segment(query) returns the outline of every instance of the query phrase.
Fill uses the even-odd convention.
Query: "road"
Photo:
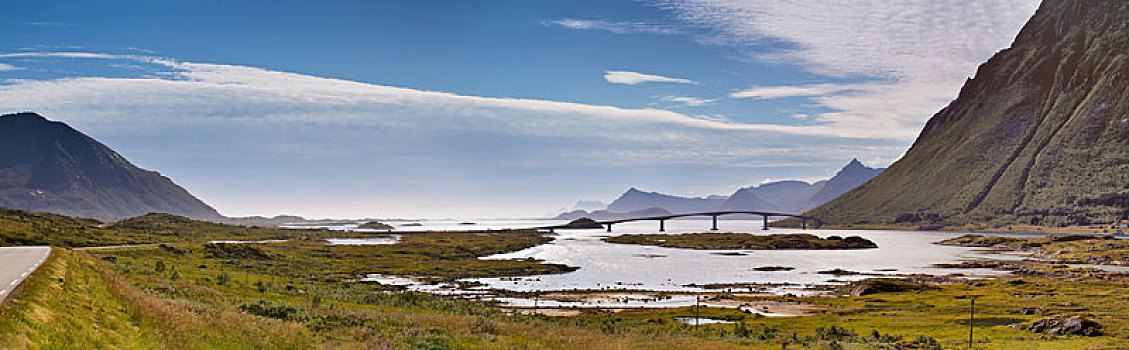
[[[51,247],[0,247],[0,302],[4,301],[8,295],[12,293],[18,285],[38,267],[49,255],[51,251]]]

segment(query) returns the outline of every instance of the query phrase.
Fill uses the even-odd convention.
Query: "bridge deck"
[[[797,214],[755,211],[715,211],[713,212],[683,213],[658,216],[654,216],[611,220],[594,220],[596,225],[607,226],[609,233],[613,224],[638,221],[660,221],[660,231],[664,230],[664,221],[676,218],[686,217],[703,216],[713,217],[713,230],[717,230],[717,217],[725,215],[744,214],[762,216],[765,221],[765,230],[769,226],[767,221],[769,217],[791,217],[803,220],[803,225],[806,230],[808,220],[812,220],[816,227],[821,226],[821,222],[817,219]],[[561,229],[575,229],[578,227],[571,227],[566,224],[560,225],[538,227],[535,229],[544,229],[548,230]]]

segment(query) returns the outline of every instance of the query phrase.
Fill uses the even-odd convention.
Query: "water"
[[[692,317],[674,317],[674,320],[680,322],[687,324],[694,325],[724,324],[729,323],[736,323],[736,321],[699,317],[698,318]]]
[[[386,235],[388,236],[363,238],[327,238],[326,241],[332,245],[389,245],[398,243],[402,237],[401,235]]]
[[[387,276],[370,276],[377,282],[405,285],[409,290],[448,295],[480,295],[491,289],[515,291],[626,290],[670,292],[699,292],[711,290],[707,285],[738,284],[719,288],[763,293],[805,295],[813,293],[811,287],[833,285],[870,277],[910,274],[992,276],[1002,272],[986,269],[943,269],[931,265],[986,258],[985,254],[975,248],[940,246],[933,242],[966,234],[961,232],[831,230],[807,230],[780,228],[761,230],[761,220],[720,220],[720,232],[743,232],[755,234],[769,234],[807,232],[820,236],[860,236],[874,241],[879,248],[858,250],[741,250],[742,255],[718,255],[735,251],[682,249],[606,243],[600,239],[612,235],[658,233],[658,222],[650,221],[616,224],[610,234],[602,229],[578,230],[557,230],[554,242],[515,252],[490,256],[483,259],[535,259],[577,267],[577,271],[562,274],[519,277],[467,279],[484,285],[467,291],[450,284],[430,284]],[[480,220],[471,225],[461,221],[390,222],[398,233],[426,231],[501,230],[564,224],[558,220]],[[529,307],[538,303],[543,307],[673,307],[690,305],[693,296],[674,296],[668,299],[647,301],[633,300],[627,292],[622,300],[569,301],[495,297],[489,299],[514,307]],[[709,232],[710,220],[667,220],[665,234]],[[359,239],[331,239],[332,244],[395,244],[399,236]],[[836,276],[816,273],[837,268],[862,273],[858,275]],[[791,267],[791,271],[756,271],[752,269],[766,266]],[[322,226],[332,230],[362,231],[351,225]]]
[[[474,279],[490,288],[519,291],[556,291],[576,289],[625,289],[682,292],[702,291],[701,286],[711,284],[748,283],[769,284],[760,290],[779,293],[799,292],[802,287],[831,284],[870,277],[866,275],[841,276],[825,275],[816,272],[837,268],[875,275],[906,274],[922,274],[943,275],[957,273],[983,276],[996,275],[1000,272],[984,269],[947,269],[931,267],[936,263],[951,263],[978,257],[973,248],[940,246],[932,243],[965,233],[914,231],[873,231],[781,229],[760,230],[760,220],[724,220],[719,223],[720,232],[742,232],[766,234],[806,232],[822,236],[862,236],[875,242],[880,248],[860,250],[749,250],[738,256],[715,254],[734,251],[696,250],[605,243],[599,239],[610,235],[659,233],[656,221],[616,224],[612,233],[601,230],[558,230],[556,240],[551,243],[515,252],[491,256],[484,259],[521,259],[532,258],[581,268],[570,273],[519,278],[496,278]],[[709,232],[709,220],[671,220],[666,223],[667,233]],[[783,266],[795,268],[790,271],[755,271],[751,269],[762,266]]]

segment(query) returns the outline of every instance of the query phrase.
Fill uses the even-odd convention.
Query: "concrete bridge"
[[[725,215],[744,214],[761,216],[763,219],[763,225],[762,229],[767,230],[769,226],[769,217],[791,217],[801,219],[803,229],[807,229],[809,219],[817,229],[823,223],[816,218],[795,214],[755,211],[715,211],[713,212],[685,213],[668,215],[609,220],[594,220],[596,224],[606,227],[607,232],[612,232],[612,225],[620,223],[638,221],[659,221],[659,232],[665,232],[665,220],[686,217],[701,217],[708,216],[712,218],[712,226],[711,230],[718,230],[718,217]],[[543,229],[552,231],[556,229],[576,229],[584,227],[573,227],[567,225],[560,225],[540,227],[536,229]]]

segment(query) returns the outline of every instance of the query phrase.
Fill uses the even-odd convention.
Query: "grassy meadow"
[[[919,278],[934,286],[906,292],[872,294],[858,297],[795,297],[708,293],[744,302],[782,301],[809,304],[815,313],[802,317],[764,317],[730,308],[709,307],[611,312],[590,311],[576,316],[558,317],[518,313],[483,302],[416,293],[359,279],[366,274],[406,275],[446,280],[468,277],[533,275],[571,271],[570,267],[533,261],[482,260],[478,257],[540,245],[552,239],[534,231],[511,231],[489,234],[469,232],[439,232],[407,234],[395,245],[328,246],[317,231],[293,231],[227,226],[151,217],[144,224],[97,226],[90,232],[133,234],[148,233],[173,236],[164,243],[90,249],[56,248],[51,258],[0,309],[0,348],[26,349],[107,348],[136,349],[290,349],[327,348],[360,349],[732,349],[923,349],[964,348],[968,342],[970,296],[978,298],[973,343],[978,349],[1118,349],[1129,339],[1129,285],[1112,275],[1072,274],[981,280]],[[1023,329],[1034,321],[1053,315],[1079,315],[1100,323],[1103,335],[1094,337],[1035,334]],[[736,322],[695,327],[673,319],[694,315]],[[288,238],[288,242],[245,244],[207,243],[213,239],[234,239]],[[1049,247],[1085,251],[1086,241],[1057,241]],[[1048,265],[1041,268],[1071,272],[1064,268]],[[1092,240],[1096,244],[1113,244],[1104,240]]]

